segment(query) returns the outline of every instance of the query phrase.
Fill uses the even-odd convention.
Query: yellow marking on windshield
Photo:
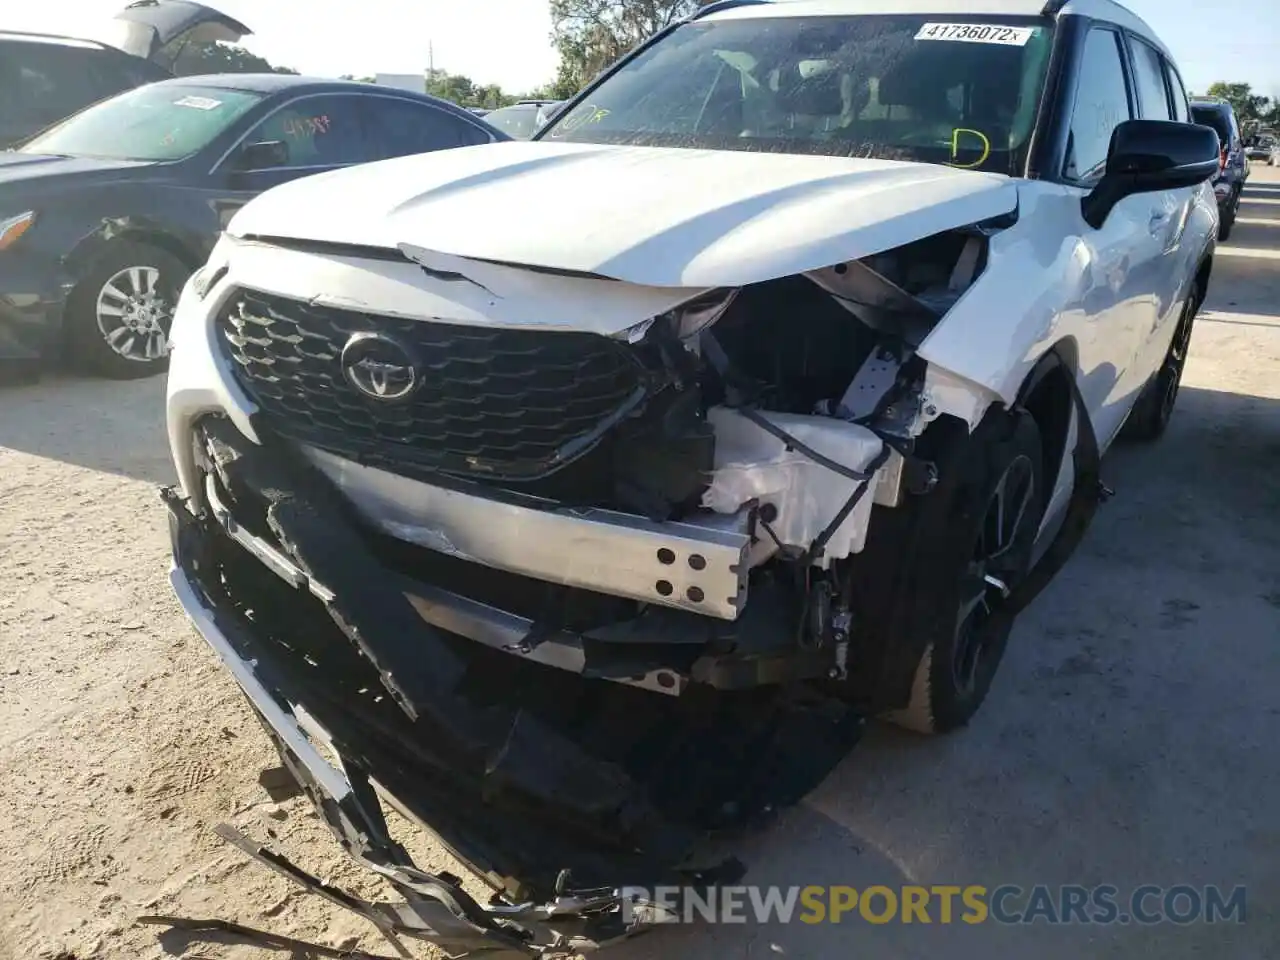
[[[991,151],[991,144],[989,138],[980,131],[968,128],[954,128],[951,143],[951,166],[963,169],[970,169],[980,167],[989,158]],[[961,134],[969,134],[980,139],[983,145],[983,153],[979,159],[971,163],[956,163],[959,150]]]

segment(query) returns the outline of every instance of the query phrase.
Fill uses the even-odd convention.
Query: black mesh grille
[[[580,455],[645,398],[645,370],[625,344],[591,333],[497,329],[412,320],[320,306],[251,291],[238,291],[217,318],[222,349],[234,363],[237,381],[258,404],[271,427],[286,436],[391,469],[412,466],[512,479],[544,476]],[[423,385],[402,404],[372,399],[355,390],[343,375],[340,358],[347,341],[358,332],[393,336],[416,354]]]

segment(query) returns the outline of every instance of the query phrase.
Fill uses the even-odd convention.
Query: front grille
[[[644,401],[646,371],[625,344],[591,333],[497,329],[408,319],[315,305],[243,289],[233,296],[217,319],[220,341],[241,386],[258,405],[270,426],[282,435],[392,470],[418,468],[506,479],[532,479],[552,472],[590,449],[611,426]],[[347,341],[361,332],[394,337],[415,353],[422,384],[412,397],[401,403],[367,397],[347,382],[340,359]]]

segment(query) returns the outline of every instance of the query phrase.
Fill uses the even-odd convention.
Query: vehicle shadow
[[[886,886],[900,894],[901,885],[1019,885],[1114,884],[1126,895],[1142,884],[1243,884],[1260,892],[1276,882],[1277,834],[1266,826],[1280,801],[1269,744],[1280,734],[1280,712],[1274,709],[1274,645],[1280,605],[1280,490],[1267,479],[1280,470],[1280,399],[1186,387],[1166,436],[1157,445],[1119,445],[1106,457],[1104,475],[1117,490],[1075,557],[1020,619],[990,698],[969,728],[941,738],[919,737],[878,722],[825,782],[771,829],[737,851],[749,866],[746,884]],[[842,923],[696,924],[661,928],[608,952],[611,957],[677,960],[717,957],[843,958],[853,955],[909,960],[939,957],[1056,960],[1265,955],[1280,935],[1280,914],[1250,911],[1248,926],[982,924],[942,923],[936,898],[929,923],[869,923],[854,911]]]
[[[135,381],[119,382],[77,378],[61,373],[48,373],[36,383],[0,385],[0,452],[8,450],[157,484],[171,482],[174,476],[164,426],[165,379],[162,375]]]

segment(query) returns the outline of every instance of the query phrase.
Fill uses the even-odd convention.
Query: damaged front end
[[[533,663],[437,629],[420,616],[413,602],[421,588],[346,519],[342,501],[321,474],[290,454],[283,440],[256,448],[218,420],[200,430],[209,455],[208,491],[214,507],[194,516],[175,492],[167,493],[175,558],[172,584],[184,607],[252,702],[290,770],[349,854],[379,873],[407,900],[395,930],[437,943],[452,953],[504,949],[526,956],[569,947],[577,951],[625,935],[647,919],[644,904],[621,905],[622,888],[675,884],[695,887],[737,877],[737,863],[699,853],[707,833],[752,822],[801,798],[848,751],[859,731],[859,718],[849,708],[813,693],[758,690],[727,694],[694,688],[681,697],[667,697]],[[455,880],[418,871],[387,830],[378,795],[430,831],[495,889],[493,903],[476,904]]]
[[[406,903],[362,912],[386,931],[433,941],[453,953],[582,951],[660,919],[647,904],[623,903],[626,888],[701,887],[737,878],[742,866],[715,853],[710,838],[760,821],[813,789],[858,739],[864,707],[845,685],[875,651],[859,650],[859,622],[869,616],[854,559],[865,550],[874,507],[894,509],[934,488],[939,470],[916,446],[930,424],[944,417],[969,430],[991,401],[926,364],[915,349],[982,271],[990,226],[948,232],[885,254],[760,284],[701,291],[648,320],[603,334],[478,323],[440,304],[504,300],[491,275],[526,275],[517,268],[476,264],[473,271],[422,251],[384,252],[379,271],[435,290],[434,322],[275,293],[224,269],[195,278],[183,305],[208,327],[189,341],[207,368],[227,371],[219,405],[183,381],[197,361],[179,340],[170,388],[170,423],[184,488],[167,492],[175,559],[172,584],[185,609],[252,702],[289,769],[349,853],[385,878]],[[455,878],[422,873],[387,830],[383,800],[426,828],[493,888],[491,903],[470,899]],[[369,251],[290,250],[287,241],[257,240],[273,256],[328,256],[345,271]],[[547,281],[626,286],[601,278]]]

